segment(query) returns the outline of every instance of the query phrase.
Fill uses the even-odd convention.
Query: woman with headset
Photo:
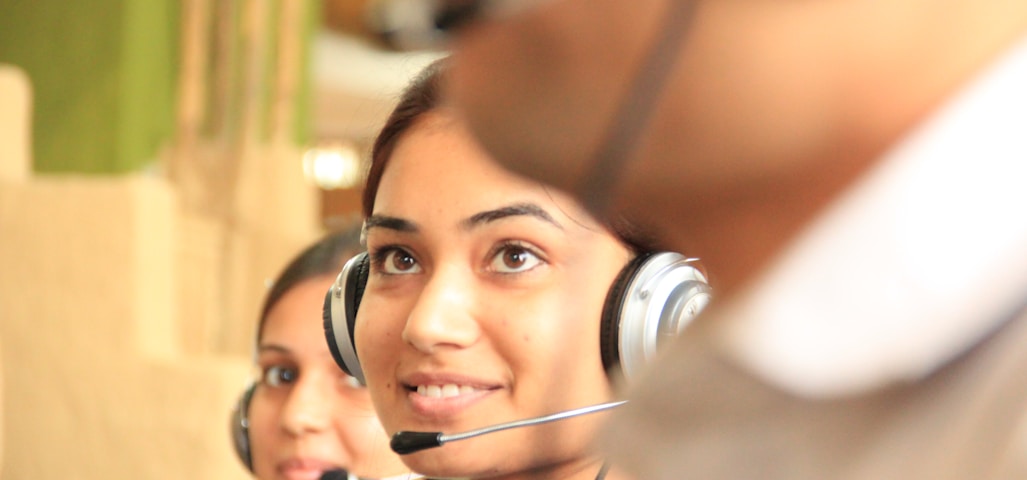
[[[707,296],[703,275],[677,254],[649,254],[654,250],[632,229],[597,222],[567,194],[508,172],[495,165],[473,140],[461,119],[440,102],[438,87],[446,65],[446,59],[431,65],[409,86],[375,142],[363,202],[367,254],[350,261],[325,301],[328,342],[342,367],[364,379],[386,432],[465,432],[506,422],[535,418],[617,400],[608,372],[628,370],[623,363],[621,309],[648,306],[636,296],[638,274],[658,283],[672,270],[688,276],[662,298],[691,313]],[[509,429],[406,454],[402,458],[409,467],[430,477],[554,479],[624,478],[592,452],[590,444],[605,415],[597,414]],[[661,317],[691,318],[679,312]],[[632,318],[653,318],[644,312]]]
[[[359,229],[330,234],[309,247],[291,261],[271,286],[262,310],[258,327],[256,360],[261,378],[245,392],[232,420],[233,440],[242,461],[259,480],[316,480],[329,471],[344,470],[364,478],[380,478],[410,472],[388,446],[388,440],[375,414],[366,388],[338,368],[325,345],[321,317],[321,299],[345,261],[359,250]],[[347,478],[346,474],[333,473],[334,478]]]

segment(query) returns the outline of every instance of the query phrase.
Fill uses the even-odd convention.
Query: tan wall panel
[[[227,433],[227,416],[250,370],[244,358],[187,357],[177,354],[175,279],[173,237],[175,218],[173,195],[161,181],[135,177],[117,178],[62,178],[0,183],[0,341],[3,345],[4,407],[4,479],[74,478],[87,479],[248,479],[232,453]]]

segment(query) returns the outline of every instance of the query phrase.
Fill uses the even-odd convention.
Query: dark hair
[[[290,289],[306,280],[325,275],[334,275],[341,271],[342,267],[347,260],[361,251],[360,237],[361,230],[360,225],[328,234],[298,254],[284,269],[278,276],[271,287],[265,299],[260,315],[257,330],[257,340],[259,344],[268,314],[274,306]]]
[[[399,139],[421,116],[434,110],[440,106],[440,86],[448,65],[448,58],[442,58],[431,63],[416,76],[405,89],[396,106],[386,121],[373,145],[371,153],[371,161],[362,198],[362,210],[365,218],[372,214],[376,196],[385,168]],[[658,251],[653,237],[628,220],[622,217],[604,219],[605,226],[635,253]]]
[[[386,165],[400,137],[422,116],[438,107],[439,103],[440,81],[448,58],[442,58],[431,63],[418,74],[406,88],[396,106],[389,116],[374,142],[371,153],[371,162],[362,198],[362,212],[365,218],[371,216],[380,181]]]

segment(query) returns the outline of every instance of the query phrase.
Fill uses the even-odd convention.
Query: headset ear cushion
[[[243,393],[233,410],[230,420],[230,431],[234,449],[239,459],[249,471],[253,471],[251,446],[249,438],[249,410],[252,398],[256,387],[256,383],[252,383]]]
[[[621,368],[619,338],[621,315],[626,297],[626,290],[647,260],[651,257],[652,253],[643,253],[636,256],[623,267],[614,281],[606,297],[602,313],[600,329],[600,345],[601,357],[604,369],[609,376]]]
[[[345,292],[346,304],[347,326],[349,330],[351,339],[354,338],[353,334],[355,327],[356,316],[366,287],[369,273],[369,255],[365,252],[360,254],[358,262],[350,272],[350,279],[347,283],[347,292]]]
[[[326,294],[323,310],[323,322],[327,344],[334,360],[343,371],[364,383],[363,373],[356,355],[354,332],[357,313],[367,282],[369,267],[369,256],[364,252],[349,260],[343,268],[335,283]]]

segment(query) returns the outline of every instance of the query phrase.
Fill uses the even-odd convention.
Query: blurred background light
[[[357,148],[352,142],[337,142],[335,143],[319,145],[309,149],[303,154],[303,168],[306,178],[322,189],[327,190],[354,188],[363,182],[362,162]]]

